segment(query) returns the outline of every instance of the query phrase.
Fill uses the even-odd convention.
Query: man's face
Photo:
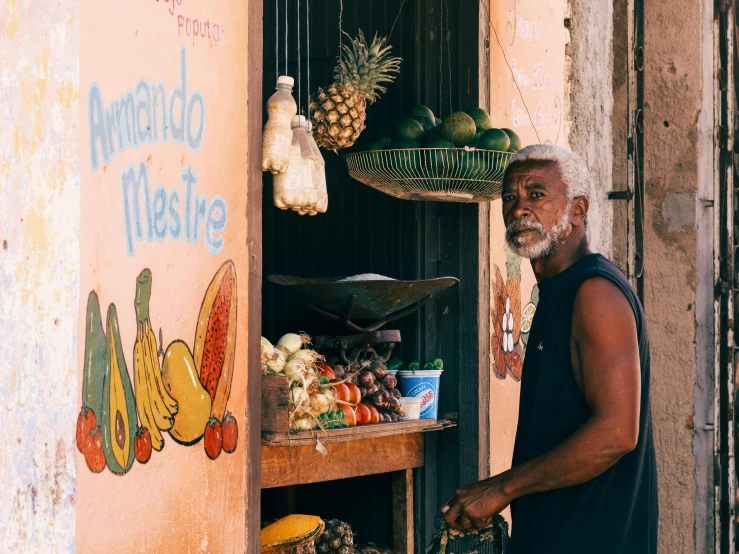
[[[571,234],[570,208],[571,202],[567,194],[567,184],[562,180],[554,163],[534,162],[524,162],[515,165],[506,172],[502,194],[502,207],[504,220],[506,227],[506,240],[511,249],[520,256],[533,259],[549,256],[555,252],[560,243]]]

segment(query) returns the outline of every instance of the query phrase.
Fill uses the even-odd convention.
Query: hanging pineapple
[[[314,129],[314,137],[319,146],[335,152],[353,145],[365,127],[367,103],[374,103],[386,89],[382,84],[392,82],[399,71],[401,58],[390,56],[391,46],[387,45],[387,37],[378,38],[376,34],[369,47],[360,29],[358,37],[347,44],[342,44],[337,65],[334,70],[335,82],[326,88],[319,88],[311,100],[310,108]]]

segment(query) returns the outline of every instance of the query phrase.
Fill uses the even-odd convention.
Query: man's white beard
[[[570,224],[569,214],[565,212],[560,220],[547,231],[542,224],[537,221],[525,220],[514,220],[506,227],[506,241],[513,252],[522,257],[533,260],[552,255],[554,253],[561,242],[563,233]],[[529,244],[521,244],[513,234],[513,233],[525,229],[531,229],[539,234],[540,238],[534,242]]]

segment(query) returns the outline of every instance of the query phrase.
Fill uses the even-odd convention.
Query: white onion
[[[277,343],[277,348],[281,349],[286,355],[288,358],[302,348],[303,344],[310,344],[310,337],[304,333],[298,334],[289,333],[283,336]]]
[[[302,417],[294,420],[294,428],[301,430],[311,430],[313,427],[313,423],[310,417],[306,416],[307,417]]]
[[[301,406],[305,403],[310,401],[309,395],[304,388],[300,387],[293,387],[290,391],[289,398],[293,405],[297,407]]]
[[[314,412],[323,414],[331,411],[331,404],[328,398],[325,394],[318,393],[310,396],[310,402],[311,408]]]
[[[270,372],[277,374],[280,374],[284,372],[286,364],[285,357],[282,351],[278,350],[274,350],[271,358],[266,360],[265,364]]]
[[[306,376],[310,373],[309,367],[303,359],[292,359],[285,364],[285,373],[288,378],[290,378],[292,382],[303,383]]]
[[[261,358],[263,362],[265,362],[273,357],[274,353],[274,348],[272,344],[265,338],[261,336]]]
[[[303,381],[305,389],[307,390],[309,394],[312,394],[319,390],[320,382],[315,374],[311,372],[305,376]]]
[[[312,350],[305,349],[301,349],[289,357],[289,361],[295,359],[300,359],[304,361],[309,365],[313,365],[324,357]]]

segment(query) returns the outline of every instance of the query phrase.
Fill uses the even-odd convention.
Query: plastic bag
[[[506,554],[508,550],[509,537],[508,532],[508,525],[505,519],[499,515],[495,515],[491,523],[485,528],[472,531],[457,531],[448,528],[441,515],[437,514],[435,522],[433,539],[425,554],[468,554],[473,552],[479,554]]]
[[[288,168],[293,133],[291,127],[291,122],[297,111],[297,106],[292,94],[294,79],[288,76],[279,76],[277,82],[277,89],[267,102],[268,120],[263,131],[262,170],[269,171],[274,174],[284,174]]]

